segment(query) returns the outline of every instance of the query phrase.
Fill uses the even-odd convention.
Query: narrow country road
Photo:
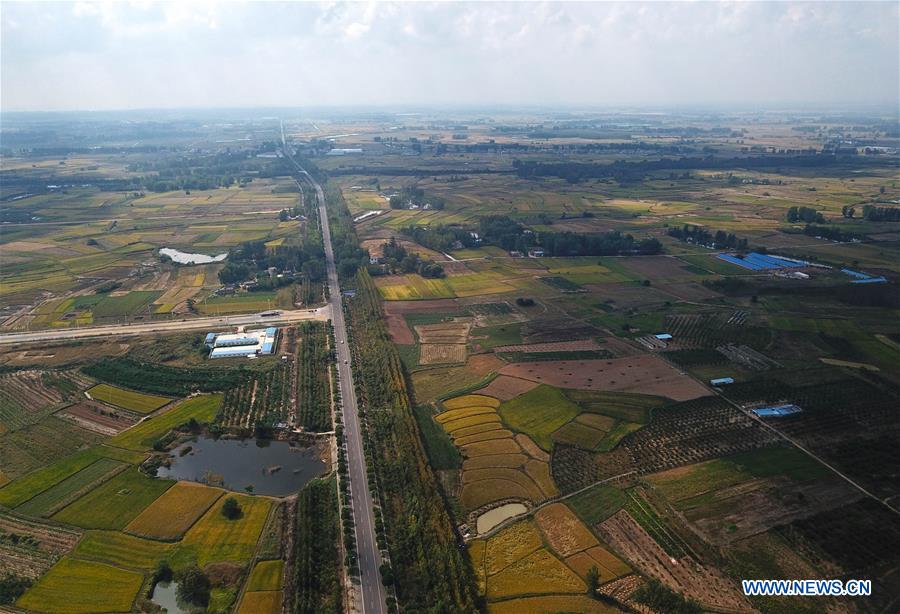
[[[331,315],[331,306],[316,309],[292,310],[281,311],[279,315],[266,317],[258,314],[250,314],[227,316],[216,316],[126,324],[91,326],[63,329],[54,329],[0,334],[0,346],[23,343],[83,339],[99,337],[162,333],[175,333],[192,330],[213,329],[234,326],[243,326],[263,324],[277,325],[308,320],[327,320]]]
[[[360,572],[361,598],[360,611],[366,614],[383,614],[386,609],[386,594],[380,578],[381,553],[376,543],[372,497],[369,490],[352,368],[352,364],[342,306],[342,299],[332,246],[324,193],[320,185],[293,158],[285,142],[282,124],[282,140],[284,154],[296,167],[303,180],[307,181],[315,190],[318,204],[326,259],[326,268],[331,312],[336,344],[337,370],[343,409],[344,430],[347,440],[347,456],[350,479],[350,502],[353,512]]]

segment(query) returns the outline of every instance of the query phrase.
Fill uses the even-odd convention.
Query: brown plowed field
[[[416,340],[403,315],[409,313],[455,312],[459,308],[455,299],[439,299],[437,300],[411,301],[384,301],[384,307],[388,331],[394,343],[401,345],[413,345]]]
[[[114,435],[133,425],[137,420],[123,412],[102,408],[98,405],[87,402],[82,402],[66,408],[57,415],[73,420],[81,426],[90,430],[104,434]]]
[[[566,351],[595,350],[604,349],[603,346],[590,339],[559,342],[552,342],[532,344],[525,344],[502,346],[494,348],[494,352],[526,352],[533,353]]]
[[[478,393],[498,398],[504,401],[509,400],[534,388],[538,385],[536,382],[502,375],[496,378],[489,384],[485,387],[479,390]]]
[[[505,366],[500,370],[500,374],[558,387],[591,390],[624,391],[663,396],[679,401],[683,401],[709,395],[709,391],[695,380],[683,374],[659,357],[650,355],[605,360],[593,360],[551,361],[535,363],[516,363]]]

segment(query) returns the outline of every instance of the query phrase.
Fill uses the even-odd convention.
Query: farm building
[[[710,379],[710,385],[715,386],[720,386],[734,383],[734,379],[730,377],[724,377],[722,378]]]
[[[666,333],[662,333],[654,335],[657,339],[664,341],[672,340],[673,338],[672,334]]]
[[[273,326],[265,329],[234,334],[223,334],[211,333],[207,335],[207,345],[211,347],[210,358],[247,357],[255,356],[270,355],[274,353],[275,341],[277,330]]]
[[[360,148],[333,148],[325,155],[330,156],[342,156],[347,155],[362,154],[363,150]]]
[[[725,261],[753,271],[768,270],[775,270],[789,268],[796,268],[808,266],[807,262],[800,260],[751,252],[747,254],[742,258],[724,253],[718,254],[718,258]]]
[[[881,276],[876,277],[863,272],[856,271],[846,268],[840,270],[850,276],[856,278],[850,282],[856,284],[885,283],[888,281],[885,277]]]
[[[759,417],[780,417],[787,416],[802,412],[802,408],[793,404],[785,404],[783,405],[753,409],[752,412]]]

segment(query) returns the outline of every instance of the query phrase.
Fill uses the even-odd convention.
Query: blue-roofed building
[[[754,252],[750,252],[741,258],[726,253],[718,254],[718,258],[749,270],[775,270],[787,268],[796,268],[808,266],[809,263],[805,261]]]
[[[655,339],[664,340],[672,340],[673,336],[670,334],[666,333],[662,333],[660,334],[653,335],[657,338]]]
[[[269,355],[274,354],[278,330],[275,326],[261,330],[257,330],[234,334],[223,334],[211,333],[207,335],[208,341],[212,335],[212,350],[209,358],[252,357]]]
[[[214,347],[214,343],[217,336],[217,334],[215,333],[208,333],[206,336],[205,341],[205,345],[210,348]]]
[[[710,385],[715,386],[719,386],[726,385],[734,383],[734,379],[730,377],[724,377],[722,378],[710,379]]]
[[[759,417],[784,417],[802,412],[802,408],[794,404],[786,404],[775,406],[750,410]]]

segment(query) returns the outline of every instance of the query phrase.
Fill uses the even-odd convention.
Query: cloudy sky
[[[689,105],[791,106],[814,103],[819,106],[898,105],[900,3],[825,2],[559,3],[283,3],[185,2],[173,3],[22,3],[2,2],[1,102],[3,110],[37,110],[280,106],[470,104],[609,106],[635,105],[654,107]]]

